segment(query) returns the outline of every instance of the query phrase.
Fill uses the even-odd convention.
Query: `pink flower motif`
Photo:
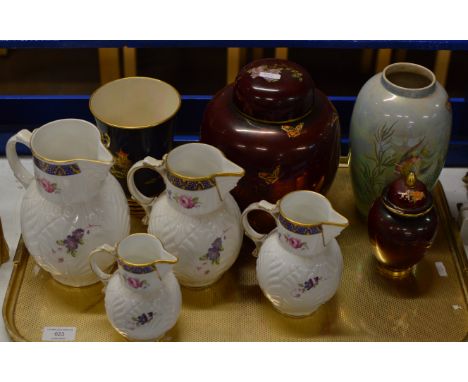
[[[302,242],[300,239],[294,237],[288,236],[290,235],[285,235],[285,238],[288,244],[295,249],[300,249],[307,248],[307,246],[306,242]]]
[[[141,281],[141,280],[135,278],[129,277],[126,279],[129,286],[136,289],[140,288],[144,288],[148,285],[147,284],[146,280]]]
[[[200,206],[200,202],[198,197],[194,197],[183,195],[178,195],[169,190],[168,189],[168,194],[169,198],[177,202],[182,208],[189,209],[195,208]]]
[[[43,189],[48,193],[52,193],[56,191],[57,191],[57,185],[56,183],[52,183],[47,180],[43,178],[39,178],[38,180]]]
[[[301,241],[298,239],[291,237],[289,237],[288,240],[290,244],[293,248],[300,248],[302,245]]]
[[[189,209],[193,208],[197,206],[197,200],[193,198],[188,196],[183,195],[178,198],[178,200],[180,205],[184,208]]]

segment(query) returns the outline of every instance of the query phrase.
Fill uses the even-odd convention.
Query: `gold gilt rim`
[[[54,124],[60,121],[67,120],[76,120],[88,124],[94,128],[98,132],[99,136],[99,142],[101,142],[101,135],[98,128],[90,122],[84,120],[69,118],[71,119],[65,119],[52,121],[43,125],[39,128],[34,130],[31,134],[30,145],[30,149],[32,153],[33,157],[40,159],[42,161],[51,163],[60,164],[71,163],[80,161],[85,162],[102,164],[111,165],[114,163],[114,160],[106,161],[94,159],[78,158],[73,158],[65,160],[57,160],[48,158],[40,154],[34,149],[33,144],[33,140],[35,136],[41,128],[45,127],[50,124]],[[112,159],[113,158],[112,154],[107,147],[103,146]]]
[[[264,124],[269,124],[280,125],[284,124],[297,122],[305,118],[310,114],[311,114],[313,110],[313,106],[304,114],[302,116],[292,119],[281,121],[272,121],[259,119],[251,116],[247,114],[242,111],[234,104],[234,105],[239,113],[244,117],[251,120]]]
[[[125,237],[125,238],[119,241],[116,246],[117,259],[126,265],[134,267],[145,267],[160,263],[173,264],[178,263],[178,258],[171,254],[167,251],[159,238],[152,234],[148,233],[135,233]],[[140,236],[151,237],[157,240],[160,244],[162,249],[171,255],[176,260],[155,260],[147,263],[143,263],[139,264],[133,263],[126,260],[119,255],[119,249],[121,242],[131,237],[135,237],[136,236]]]
[[[348,222],[343,224],[339,223],[325,222],[303,223],[295,220],[287,216],[281,208],[281,204],[284,198],[292,194],[297,193],[309,193],[322,198],[328,204],[330,208],[332,208],[331,204],[327,198],[320,194],[316,192],[308,190],[297,190],[289,193],[277,202],[278,204],[280,214],[284,219],[293,224],[303,227],[311,228],[317,226],[323,225],[327,225],[341,227],[347,227],[349,224],[349,222],[347,218],[335,211],[339,216],[348,221]]]
[[[394,207],[389,204],[382,197],[382,202],[387,209],[391,212],[399,216],[404,217],[411,217],[413,218],[420,217],[430,212],[433,207],[433,203],[429,208],[421,212],[412,214],[413,213],[406,213],[397,208]]]
[[[105,84],[96,89],[91,95],[89,99],[89,108],[94,117],[101,122],[109,126],[122,129],[127,129],[131,130],[144,129],[154,127],[161,125],[175,116],[179,110],[181,106],[182,99],[180,94],[175,87],[168,83],[164,81],[155,78],[143,76],[130,76],[128,77],[120,78]],[[92,105],[93,98],[95,97],[97,92],[106,86],[117,81],[132,80],[137,78],[149,80],[157,82],[162,83],[170,87],[174,91],[177,96],[179,102],[173,113],[169,116],[163,119],[159,120],[147,125],[128,126],[109,122],[102,118],[98,116]]]
[[[246,174],[244,169],[238,173],[214,173],[207,176],[199,177],[194,177],[183,175],[177,172],[170,168],[168,161],[169,157],[177,148],[168,153],[165,157],[164,163],[168,172],[172,175],[179,178],[190,181],[201,181],[210,180],[215,177],[224,176],[238,176],[242,177]],[[221,154],[224,159],[228,160],[222,151],[215,147],[201,142],[191,143],[193,144],[207,146],[217,151]],[[178,147],[183,147],[182,145]],[[236,166],[241,167],[237,165],[237,163]]]

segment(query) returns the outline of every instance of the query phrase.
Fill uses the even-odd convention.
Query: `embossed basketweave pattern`
[[[275,311],[258,286],[255,273],[255,259],[249,254],[251,247],[246,238],[241,254],[231,270],[212,287],[200,290],[182,288],[183,308],[176,326],[162,340],[183,341],[459,341],[467,337],[468,317],[466,300],[442,221],[435,244],[407,282],[388,281],[378,274],[367,234],[367,228],[355,210],[348,169],[340,168],[332,188],[327,195],[337,211],[349,219],[351,225],[337,238],[344,256],[344,272],[337,294],[310,317],[300,319],[286,317]],[[12,287],[6,301],[5,314],[8,328],[18,340],[40,341],[42,328],[46,326],[77,326],[76,341],[119,341],[124,340],[109,324],[105,316],[101,283],[85,288],[71,288],[60,285],[37,266],[32,258],[27,256],[23,280],[17,280],[17,287]],[[443,261],[449,277],[440,277],[435,266],[435,261]]]

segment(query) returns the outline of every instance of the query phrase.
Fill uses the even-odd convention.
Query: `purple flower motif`
[[[293,297],[299,298],[300,297],[307,291],[308,291],[317,286],[319,282],[322,278],[318,276],[316,276],[306,280],[303,284],[298,284],[299,288],[294,289],[292,292]]]
[[[208,251],[207,255],[207,259],[211,261],[212,263],[217,262],[219,262],[220,252],[212,248],[211,247]]]
[[[80,228],[77,229],[73,231],[71,236],[76,240],[79,241],[83,238],[85,231],[84,229]]]
[[[211,245],[210,250],[220,251],[223,250],[222,243],[222,239],[219,237],[213,241]]]
[[[56,242],[58,245],[66,248],[68,253],[74,258],[77,254],[77,250],[80,245],[84,244],[83,238],[85,234],[85,230],[88,234],[90,233],[89,228],[93,227],[95,226],[89,226],[84,229],[80,228],[76,229],[63,240],[57,240]]]
[[[63,239],[63,245],[67,248],[69,252],[74,251],[78,248],[79,244],[79,243],[73,236],[69,235],[68,235],[64,241]]]
[[[304,282],[303,286],[305,290],[309,290],[316,286],[318,283],[320,279],[319,277],[315,276],[313,279],[311,278]]]
[[[144,313],[136,317],[132,317],[132,319],[136,324],[136,326],[140,326],[145,324],[149,322],[153,319],[154,313],[152,312],[147,312],[149,313]]]
[[[223,246],[222,245],[222,238],[218,236],[211,244],[210,248],[209,248],[207,253],[199,258],[199,260],[203,261],[207,260],[211,261],[211,264],[215,264],[219,266],[220,252],[224,250]]]

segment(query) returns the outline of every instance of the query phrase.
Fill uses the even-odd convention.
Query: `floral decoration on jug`
[[[198,258],[201,263],[197,268],[197,270],[206,274],[210,273],[209,267],[215,265],[219,265],[220,263],[221,252],[224,251],[223,244],[223,240],[226,240],[226,236],[225,233],[230,229],[226,229],[223,233],[212,242],[206,254]]]
[[[147,280],[141,280],[137,278],[133,277],[125,276],[127,275],[123,274],[123,278],[124,278],[128,286],[135,289],[145,289],[148,287],[148,283]]]
[[[168,196],[171,199],[177,202],[182,208],[189,209],[195,208],[200,206],[199,198],[185,195],[179,195],[175,193],[170,190],[167,190]]]
[[[286,243],[290,246],[295,249],[299,249],[304,250],[308,249],[307,243],[300,240],[302,239],[285,234],[283,235],[279,233],[279,237],[281,238],[283,236],[285,240]]]
[[[56,242],[59,247],[56,251],[62,251],[66,248],[66,253],[71,255],[72,257],[76,257],[79,246],[84,244],[84,236],[90,234],[92,228],[98,227],[98,225],[89,225],[84,228],[77,228],[63,240],[57,240]]]
[[[298,284],[299,288],[295,289],[292,293],[293,297],[299,298],[300,297],[306,292],[316,287],[321,279],[321,277],[317,276],[315,276],[310,278],[303,283]]]
[[[37,177],[39,178],[36,179],[38,183],[42,188],[42,189],[48,193],[60,193],[60,189],[57,185],[57,183],[53,183],[44,178]]]
[[[132,330],[148,323],[152,320],[155,315],[153,312],[148,312],[140,315],[136,317],[132,317],[132,323],[128,329]]]

